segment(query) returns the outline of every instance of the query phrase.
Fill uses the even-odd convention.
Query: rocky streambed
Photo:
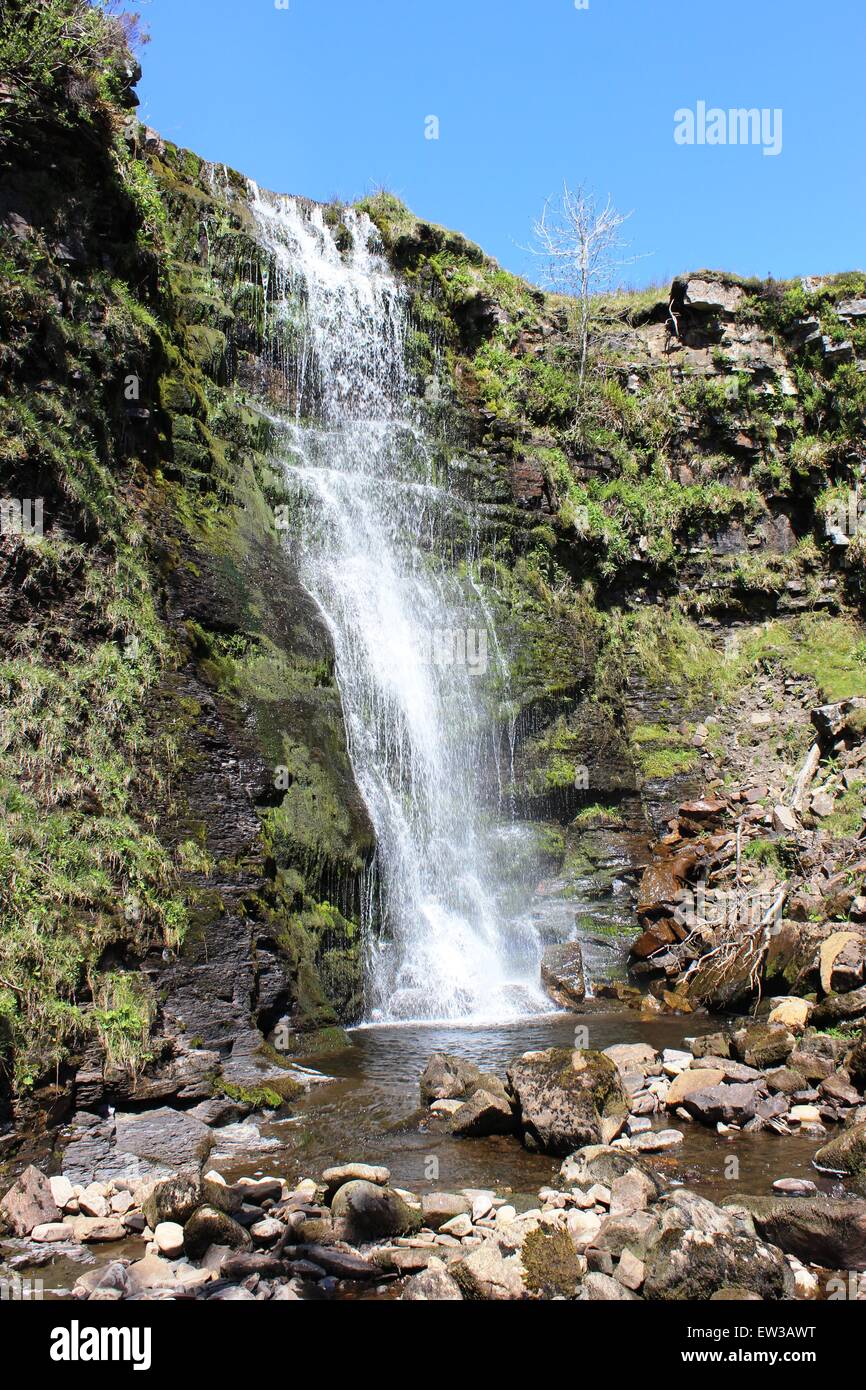
[[[866,1113],[858,1048],[803,1027],[785,1057],[755,1053],[766,1041],[767,1025],[734,1020],[721,1029],[704,1017],[684,1040],[682,1019],[640,1021],[628,1010],[542,1017],[511,1029],[361,1029],[345,1051],[331,1055],[331,1081],[312,1090],[289,1122],[278,1114],[245,1127],[264,1147],[244,1151],[236,1116],[211,1129],[211,1148],[190,1154],[177,1174],[144,1159],[111,1177],[26,1169],[2,1199],[4,1278],[40,1283],[46,1296],[91,1300],[499,1299],[654,1300],[718,1297],[777,1299],[851,1297],[866,1266]],[[588,1029],[592,1047],[574,1047],[575,1030]],[[433,1039],[462,1050],[423,1053]],[[327,1148],[340,1162],[322,1161]]]

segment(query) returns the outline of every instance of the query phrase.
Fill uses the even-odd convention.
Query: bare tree
[[[632,213],[622,214],[615,209],[609,195],[602,206],[592,190],[582,185],[573,190],[565,182],[561,196],[547,200],[541,215],[533,224],[534,245],[528,248],[546,262],[544,278],[548,288],[576,296],[580,345],[579,387],[582,392],[586,367],[593,296],[611,291],[618,283],[618,270],[640,258],[618,254],[628,245],[620,237],[620,230]]]

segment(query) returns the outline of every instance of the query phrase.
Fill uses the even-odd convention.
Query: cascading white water
[[[339,248],[319,209],[252,191],[252,206],[262,244],[270,254],[274,279],[267,289],[275,343],[293,337],[293,350],[275,349],[296,404],[293,417],[279,421],[284,447],[279,461],[299,497],[297,557],[302,581],[317,603],[332,633],[351,761],[376,832],[379,891],[374,920],[366,925],[368,1014],[371,1019],[503,1019],[549,1008],[538,986],[539,943],[527,913],[515,915],[500,902],[501,834],[481,800],[484,768],[494,741],[484,683],[505,664],[475,575],[462,580],[449,557],[451,538],[473,533],[471,507],[437,483],[433,449],[419,425],[409,389],[404,353],[407,312],[405,294],[377,247],[377,234],[366,215],[347,210],[344,223],[352,243]],[[499,836],[498,874],[491,860]]]

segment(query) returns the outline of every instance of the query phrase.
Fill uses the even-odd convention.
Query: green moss
[[[734,678],[745,671],[777,666],[794,676],[809,678],[815,682],[823,701],[832,702],[866,695],[866,639],[862,625],[848,618],[811,614],[786,622],[775,622],[755,630],[742,642],[731,673]]]
[[[540,1228],[528,1234],[521,1248],[521,1259],[526,1272],[524,1281],[527,1288],[547,1299],[556,1298],[575,1298],[582,1275],[582,1267],[568,1232]]]
[[[217,1090],[228,1098],[256,1109],[268,1109],[279,1110],[290,1096],[285,1096],[278,1091],[267,1086],[245,1087],[220,1078],[217,1083]],[[303,1092],[303,1087],[298,1086],[296,1094]]]
[[[785,842],[759,838],[748,842],[742,849],[742,856],[747,862],[751,862],[763,868],[771,868],[780,879],[785,875]]]

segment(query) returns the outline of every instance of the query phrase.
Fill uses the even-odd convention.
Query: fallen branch
[[[795,781],[790,804],[792,809],[796,812],[801,812],[805,795],[816,773],[820,762],[821,750],[817,743],[812,745],[801,769]]]

